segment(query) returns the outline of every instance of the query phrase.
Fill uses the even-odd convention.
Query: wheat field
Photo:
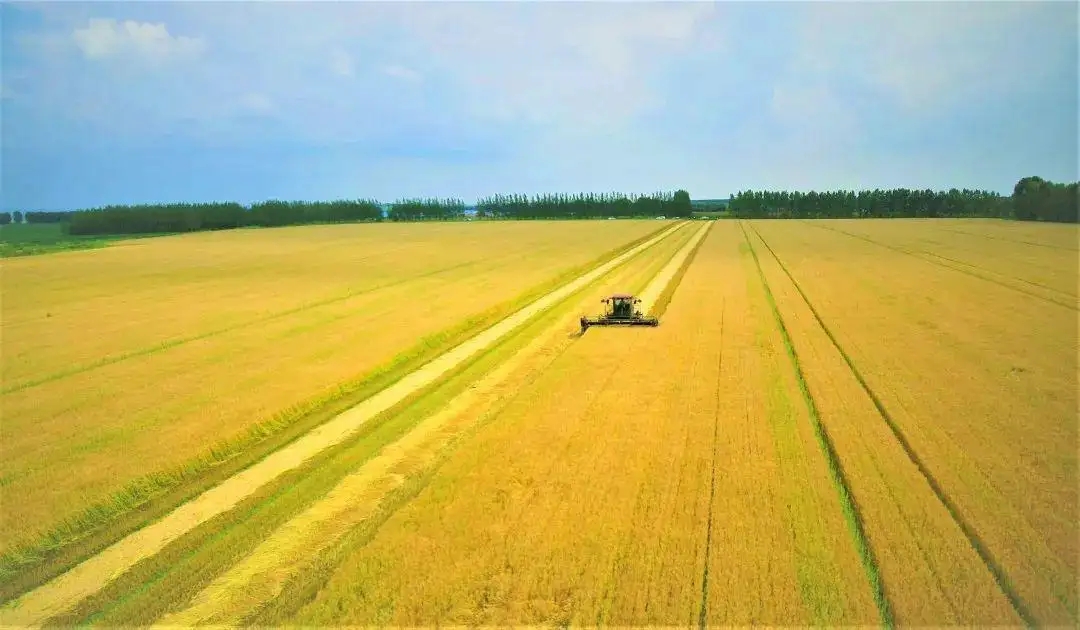
[[[58,597],[34,619],[57,624],[746,626],[751,625],[1076,625],[1079,550],[1077,396],[1078,234],[1074,226],[1021,225],[997,220],[856,220],[590,221],[328,226],[226,232],[128,242],[97,250],[4,261],[0,530],[9,549],[142,476],[190,462],[212,444],[266,426],[265,453],[285,453],[288,441],[309,435],[518,309],[621,253],[631,252],[451,371],[370,420],[360,431],[307,456],[230,506],[77,597]],[[169,483],[170,495],[138,495],[127,512],[102,512],[77,542],[61,542],[31,558],[9,557],[0,578],[0,622],[9,623],[62,585],[74,566],[242,471],[257,445],[237,442],[233,453]],[[659,327],[578,329],[577,317],[600,310],[599,298],[622,291],[655,298]]]
[[[0,537],[6,547],[115,492],[143,473],[174,468],[203,453],[213,442],[237,438],[256,425],[361,378],[428,337],[516,298],[532,288],[656,228],[643,221],[561,224],[551,222],[466,224],[325,226],[197,234],[133,242],[120,247],[4,261],[4,293],[2,319],[3,439],[0,443],[0,470],[5,500],[21,509],[0,511]]]

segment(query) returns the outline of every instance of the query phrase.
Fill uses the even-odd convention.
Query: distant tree
[[[1021,178],[1015,185],[1011,201],[1013,216],[1019,220],[1031,220],[1075,223],[1080,221],[1080,197],[1078,197],[1078,183],[1062,184],[1048,181],[1036,176]]]
[[[1038,218],[1039,210],[1044,204],[1049,192],[1046,181],[1037,176],[1023,177],[1014,185],[1013,202],[1014,218],[1021,220],[1034,220]]]
[[[20,211],[14,211],[12,214],[12,223],[23,223],[23,213]]]
[[[675,192],[671,204],[671,211],[668,213],[673,216],[684,217],[689,217],[692,213],[692,205],[690,195],[686,190],[680,189]]]
[[[7,225],[11,223],[12,217],[11,213],[7,212],[2,212],[4,213],[0,213],[0,225]]]
[[[855,218],[927,217],[1002,216],[1007,200],[998,194],[984,191],[964,190],[940,191],[899,189],[850,191],[801,192],[747,191],[734,194],[727,208],[735,216],[749,218]]]
[[[35,212],[29,211],[24,213],[24,218],[26,223],[58,223],[68,221],[74,213],[68,212]]]

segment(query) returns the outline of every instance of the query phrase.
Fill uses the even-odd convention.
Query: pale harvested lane
[[[446,443],[480,414],[479,409],[487,408],[524,386],[572,341],[565,334],[569,323],[577,324],[575,310],[550,324],[529,343],[484,377],[456,396],[437,413],[429,417],[343,480],[323,498],[281,526],[249,555],[231,567],[200,592],[186,608],[163,617],[155,624],[161,627],[242,624],[246,616],[278,595],[288,578],[305,570],[310,559],[375,511],[384,496],[434,459]],[[649,281],[644,292],[659,296],[667,287],[675,274],[667,272],[673,262],[684,260],[707,229],[708,225],[670,255],[662,250],[656,252],[658,262],[669,260]],[[633,264],[603,282],[610,289],[626,289],[626,279],[640,274]],[[581,307],[596,297],[590,292],[589,297],[582,297]]]
[[[126,537],[62,575],[0,608],[0,624],[7,626],[34,626],[68,609],[99,590],[141,560],[152,555],[204,522],[232,508],[259,488],[284,473],[298,467],[318,453],[345,440],[366,422],[452,371],[478,352],[488,348],[535,316],[682,228],[680,223],[546,295],[413,372],[398,382],[294,442],[181,506],[159,521]]]
[[[655,305],[656,301],[665,290],[691,253],[704,237],[713,223],[707,221],[690,240],[671,260],[658,274],[646,289],[641,293],[641,311],[646,314],[650,313]]]

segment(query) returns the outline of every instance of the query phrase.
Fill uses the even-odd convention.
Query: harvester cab
[[[658,326],[658,320],[654,317],[646,317],[636,306],[642,301],[630,294],[615,294],[601,300],[606,306],[605,313],[598,317],[592,318],[583,316],[580,320],[582,334],[591,326]]]

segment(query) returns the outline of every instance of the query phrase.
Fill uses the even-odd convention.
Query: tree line
[[[1009,199],[992,192],[954,189],[947,191],[901,189],[882,190],[806,192],[746,191],[734,195],[728,205],[729,212],[735,216],[747,218],[889,218],[912,217],[1007,217],[1010,211]]]
[[[1023,178],[1015,185],[1012,200],[1014,217],[1021,220],[1033,220],[1076,223],[1080,221],[1080,183],[1063,184],[1050,182],[1036,176]]]
[[[59,223],[67,221],[72,216],[70,212],[40,212],[29,211],[24,213],[17,210],[12,212],[6,212],[0,213],[0,224],[5,225],[12,223],[52,223]]]
[[[574,195],[560,194],[535,195],[531,198],[524,195],[495,195],[480,200],[477,205],[477,216],[506,219],[591,219],[611,217],[690,217],[692,208],[689,193],[683,189],[671,193],[660,192],[650,195],[636,195],[632,197],[619,193],[583,193]]]
[[[1077,184],[1056,184],[1037,177],[1026,177],[1018,181],[1010,198],[985,190],[953,189],[947,191],[917,190],[903,188],[880,190],[807,192],[769,191],[744,191],[731,196],[727,209],[732,216],[747,218],[833,218],[980,217],[1077,223],[1080,204]]]
[[[345,200],[326,202],[299,202],[271,200],[246,207],[238,203],[164,204],[152,205],[112,206],[73,212],[69,216],[69,232],[76,235],[99,234],[169,233],[227,229],[252,226],[271,227],[302,224],[347,222],[382,219],[382,207],[372,200]]]
[[[462,200],[458,199],[411,199],[401,200],[391,205],[387,213],[387,218],[392,221],[445,220],[459,219],[465,216],[466,206]]]
[[[463,219],[468,208],[462,200],[454,198],[429,198],[425,199],[402,199],[388,205],[385,212],[383,204],[371,199],[310,202],[269,200],[245,206],[234,202],[119,205],[69,212],[28,212],[23,215],[29,223],[67,222],[69,234],[83,235],[172,233],[227,229],[252,226],[269,227],[306,224],[366,221],[410,221]],[[477,217],[485,218],[521,219],[560,218],[595,218],[611,216],[690,216],[690,199],[686,190],[673,193],[631,197],[617,194],[546,195],[529,198],[523,195],[499,195],[481,201],[477,208]],[[10,213],[0,213],[0,223],[21,222],[17,211],[14,216]]]
[[[370,199],[305,202],[271,200],[246,206],[236,203],[163,204],[122,206],[116,205],[70,212],[0,212],[0,225],[15,223],[66,223],[68,232],[75,235],[170,233],[258,226],[266,227],[335,222],[450,220],[465,218],[468,208],[460,199],[405,199],[386,205]],[[884,190],[806,192],[770,191],[743,191],[731,196],[727,209],[731,216],[749,218],[887,218],[910,217],[988,217],[1076,223],[1080,220],[1080,193],[1078,183],[1064,184],[1051,182],[1038,177],[1025,177],[1018,181],[1010,197],[982,190],[956,189],[940,191],[901,188]],[[512,219],[584,219],[664,216],[682,218],[691,216],[692,204],[687,190],[630,196],[619,193],[593,193],[532,195],[494,195],[480,200],[475,208],[477,218]]]

